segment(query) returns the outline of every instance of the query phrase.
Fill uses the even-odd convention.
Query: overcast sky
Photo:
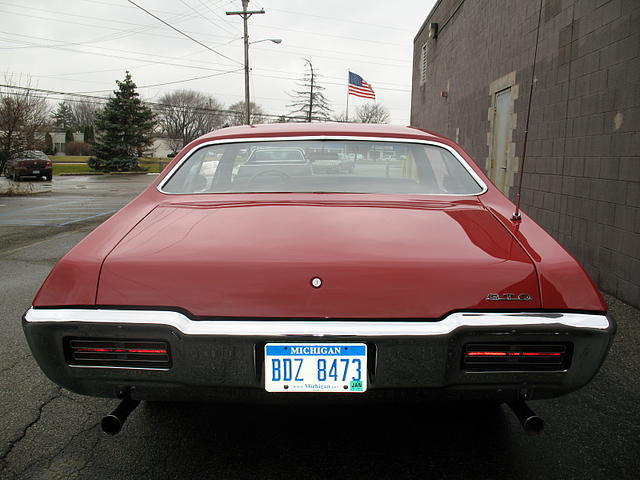
[[[115,88],[115,79],[123,79],[125,69],[131,71],[134,80],[139,87],[217,74],[221,75],[204,79],[139,89],[144,99],[157,100],[163,93],[182,88],[193,89],[211,94],[226,106],[244,99],[243,75],[242,20],[237,16],[225,16],[225,10],[241,10],[241,0],[135,0],[139,5],[230,59],[225,58],[184,37],[124,0],[0,0],[0,70],[13,76],[13,83],[23,83],[29,75],[32,86],[64,92],[94,92],[98,95],[106,95]],[[261,42],[251,46],[252,97],[268,114],[288,114],[289,93],[294,90],[296,81],[304,72],[304,57],[309,58],[320,75],[320,81],[335,113],[344,112],[346,99],[346,81],[348,69],[360,75],[373,86],[379,103],[389,109],[394,124],[409,124],[412,40],[436,0],[364,1],[324,0],[319,2],[284,0],[251,0],[250,9],[265,8],[266,14],[250,18],[250,41],[281,37],[282,43]],[[350,111],[367,100],[350,96]]]

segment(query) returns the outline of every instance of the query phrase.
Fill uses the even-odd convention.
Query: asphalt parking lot
[[[40,193],[33,195],[24,195],[9,197],[0,197],[0,251],[11,250],[12,246],[22,247],[40,238],[47,238],[51,235],[63,231],[74,231],[77,226],[87,224],[96,225],[103,221],[123,206],[155,179],[156,175],[109,175],[105,176],[78,176],[56,177],[53,183],[38,181],[20,182],[20,187],[26,191],[30,185]]]
[[[636,479],[640,468],[640,374],[637,366],[640,355],[640,311],[609,297],[611,310],[618,321],[618,334],[608,358],[593,382],[578,392],[553,400],[531,402],[532,408],[548,423],[545,432],[539,437],[527,437],[508,408],[459,405],[300,407],[143,403],[131,416],[120,435],[111,438],[100,431],[99,418],[117,405],[117,400],[85,397],[61,389],[44,377],[29,353],[19,319],[29,306],[35,292],[55,261],[115,210],[121,207],[156,177],[147,176],[75,177],[55,182],[52,192],[30,197],[0,197],[0,435],[0,479],[43,479],[218,478],[223,479],[284,478],[327,479],[331,478],[562,479]]]

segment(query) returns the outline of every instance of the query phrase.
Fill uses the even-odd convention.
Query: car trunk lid
[[[197,316],[216,317],[322,318],[438,318],[454,310],[511,308],[528,309],[540,307],[535,269],[528,256],[500,223],[473,196],[463,200],[437,200],[416,202],[328,201],[288,201],[167,203],[160,205],[132,230],[106,258],[100,276],[97,303],[101,305],[158,306],[184,309]],[[322,280],[319,288],[312,284],[314,277]]]

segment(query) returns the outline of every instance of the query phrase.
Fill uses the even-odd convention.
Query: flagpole
[[[349,85],[350,69],[348,69],[348,81],[347,88],[346,107],[346,122],[350,121],[349,120],[348,110],[349,104]]]

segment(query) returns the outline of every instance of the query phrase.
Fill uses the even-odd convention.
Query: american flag
[[[358,97],[373,99],[375,100],[375,94],[370,84],[364,81],[362,77],[352,72],[349,72],[348,94],[357,96]]]

